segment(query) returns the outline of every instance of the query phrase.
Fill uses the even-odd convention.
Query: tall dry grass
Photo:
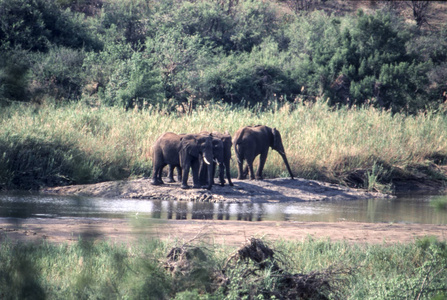
[[[409,166],[425,164],[434,158],[441,160],[447,157],[447,116],[429,110],[410,117],[368,107],[350,109],[329,107],[323,100],[315,103],[303,103],[289,104],[273,103],[267,108],[256,107],[252,109],[222,104],[215,104],[205,107],[200,107],[188,114],[168,113],[163,109],[156,107],[140,110],[127,111],[112,107],[90,107],[84,104],[74,104],[62,107],[49,106],[37,108],[20,106],[4,109],[0,114],[0,170],[0,186],[26,188],[35,177],[37,185],[92,182],[125,178],[131,176],[149,176],[151,172],[151,148],[156,139],[164,132],[193,133],[204,130],[234,133],[238,128],[249,125],[262,124],[277,128],[281,133],[292,170],[299,176],[308,178],[337,180],[339,174],[358,169],[379,170],[397,167],[404,169]],[[271,150],[263,173],[267,177],[288,176],[280,156]],[[232,167],[232,175],[237,175],[235,162]],[[28,178],[26,183],[21,182],[21,178]]]

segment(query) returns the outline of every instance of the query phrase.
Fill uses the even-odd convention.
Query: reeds
[[[442,113],[427,111],[408,116],[368,107],[334,109],[321,100],[314,103],[274,103],[267,107],[246,108],[224,104],[214,104],[197,108],[186,114],[171,112],[159,107],[128,111],[113,107],[90,107],[84,104],[76,104],[60,107],[48,106],[39,108],[20,106],[3,110],[0,116],[0,166],[0,186],[11,188],[29,188],[30,182],[35,181],[33,186],[91,182],[126,178],[130,176],[149,176],[151,172],[151,148],[158,136],[167,131],[179,133],[196,133],[204,130],[234,133],[240,127],[259,124],[275,127],[281,132],[291,168],[296,175],[306,178],[340,181],[341,175],[360,169],[366,170],[369,184],[385,173],[395,168],[405,169],[409,166],[422,165],[432,162],[442,163],[447,156],[447,117]],[[264,171],[264,177],[288,177],[287,172],[280,156],[271,150]],[[232,174],[236,177],[236,165],[233,159]],[[28,176],[27,182],[23,182],[24,175]]]

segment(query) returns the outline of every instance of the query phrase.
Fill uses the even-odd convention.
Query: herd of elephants
[[[181,188],[188,189],[188,175],[191,168],[193,179],[193,188],[205,188],[210,189],[214,183],[215,166],[219,165],[219,178],[221,187],[225,184],[225,173],[228,180],[228,184],[232,186],[230,171],[231,149],[233,145],[238,165],[238,179],[245,179],[249,172],[250,179],[262,179],[262,173],[270,147],[281,155],[292,179],[293,175],[286,156],[281,136],[277,129],[262,125],[244,127],[237,130],[232,140],[230,133],[202,132],[195,134],[177,134],[170,132],[166,132],[157,139],[153,147],[153,172],[151,184],[156,185],[163,184],[162,173],[164,167],[169,166],[167,182],[174,182],[173,171],[177,168],[177,179],[181,184]],[[260,154],[260,162],[255,176],[253,169],[253,161]],[[244,160],[248,163],[244,170],[243,166]]]

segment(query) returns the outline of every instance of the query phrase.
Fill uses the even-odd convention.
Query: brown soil
[[[300,241],[312,237],[316,239],[329,239],[333,241],[345,241],[352,243],[384,244],[399,243],[408,243],[425,236],[435,236],[440,240],[447,240],[447,225],[413,224],[369,223],[345,222],[321,222],[263,221],[259,222],[206,220],[200,221],[181,221],[173,220],[165,221],[108,219],[110,220],[62,219],[26,219],[10,221],[0,219],[0,242],[6,239],[14,241],[47,241],[57,243],[71,243],[83,238],[123,243],[133,242],[142,239],[159,238],[163,240],[172,241],[183,243],[193,240],[213,244],[224,244],[230,246],[240,246],[250,237],[263,237],[269,240],[293,240]]]

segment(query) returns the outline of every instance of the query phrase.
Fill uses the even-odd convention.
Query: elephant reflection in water
[[[188,203],[184,202],[179,201],[178,203],[177,201],[176,214],[176,219],[179,220],[185,220],[187,219],[187,215],[188,211],[187,204]]]
[[[191,218],[193,219],[206,220],[212,220],[214,216],[213,205],[214,207],[213,203],[206,203],[194,202],[192,208],[192,214]]]
[[[254,213],[254,204],[252,203],[245,204],[238,203],[237,216],[237,220],[240,221],[253,221]],[[258,211],[255,216],[255,220],[258,221],[262,221],[262,204],[259,204],[260,208]],[[243,206],[247,205],[246,206],[246,207]]]
[[[230,206],[227,202],[227,204],[220,202],[219,202],[218,206],[217,219],[220,220],[230,220],[230,211],[229,213]]]
[[[174,204],[173,204],[174,202],[173,201],[169,201],[168,203],[167,212],[167,219],[172,219],[174,210]]]
[[[161,218],[162,206],[162,202],[160,201],[153,201],[153,206],[151,216],[152,214],[152,218],[159,219]]]

